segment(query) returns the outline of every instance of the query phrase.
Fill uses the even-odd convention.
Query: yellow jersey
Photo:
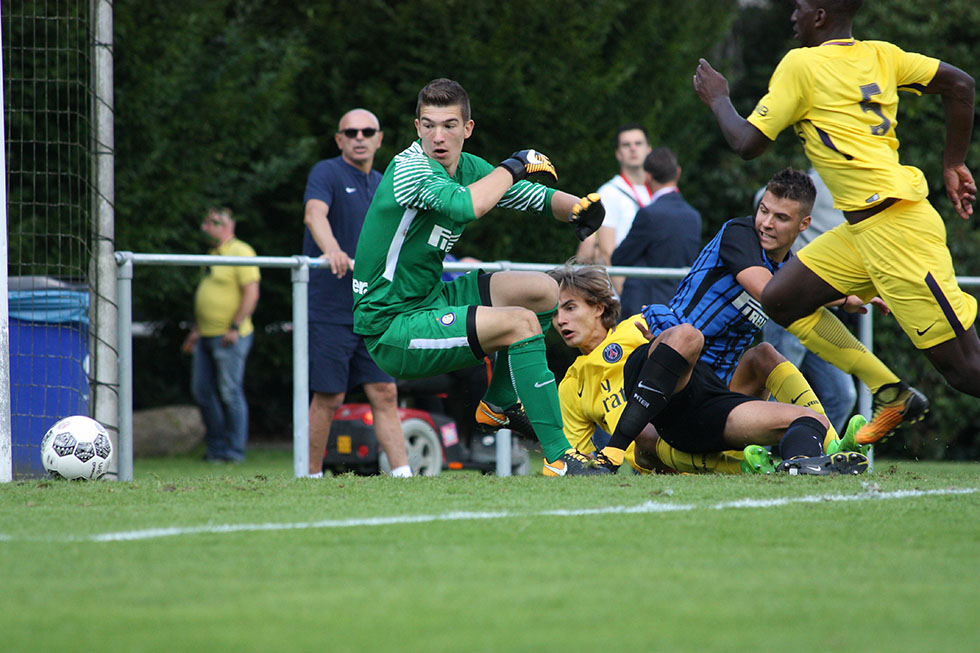
[[[205,337],[213,337],[223,335],[229,329],[241,303],[243,286],[261,280],[258,266],[211,266],[208,273],[198,285],[195,296],[195,308],[196,320],[200,334]],[[211,251],[210,255],[255,257],[256,253],[252,247],[237,238],[233,238]],[[246,336],[253,332],[252,320],[248,316],[240,325],[239,332],[240,336]]]
[[[565,433],[571,445],[583,453],[592,453],[596,448],[592,440],[596,425],[613,434],[627,402],[624,386],[624,363],[635,349],[647,342],[634,323],[645,323],[642,314],[636,314],[621,322],[609,330],[603,341],[590,353],[578,357],[569,368],[559,385],[559,396]],[[706,472],[741,473],[742,452],[730,451],[707,454],[690,454],[673,448],[661,438],[657,443],[656,455],[664,465],[682,473],[701,473]],[[626,450],[625,459],[635,470],[646,473],[650,471],[639,466],[635,459],[635,444],[631,443]]]
[[[590,453],[596,449],[591,439],[597,424],[609,434],[613,432],[626,405],[623,368],[626,358],[638,347],[647,342],[633,322],[646,323],[640,313],[621,322],[609,330],[603,342],[589,353],[579,356],[569,368],[559,385],[559,396],[565,433],[571,445],[583,453]],[[626,454],[627,461],[633,464],[634,444],[630,444]]]
[[[747,120],[772,141],[787,126],[792,125],[803,143],[805,153],[830,190],[836,208],[847,211],[863,209],[889,197],[918,201],[927,197],[928,189],[923,173],[915,167],[902,165],[899,160],[899,143],[896,133],[899,90],[920,94],[936,74],[940,63],[938,59],[904,51],[889,42],[846,39],[828,41],[816,47],[794,49],[786,54],[773,73],[767,93],[758,103]]]

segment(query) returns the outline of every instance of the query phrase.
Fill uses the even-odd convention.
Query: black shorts
[[[694,367],[690,381],[684,389],[669,399],[667,406],[650,422],[656,427],[660,437],[673,447],[688,453],[711,453],[723,451],[731,448],[724,440],[723,433],[728,416],[735,407],[743,403],[762,400],[729,390],[709,366],[700,359]],[[624,366],[624,388],[628,398],[636,384],[651,343],[639,347],[630,354]]]
[[[331,394],[336,393],[344,393],[364,383],[394,383],[394,378],[379,368],[370,355],[361,337],[354,333],[351,325],[310,322],[308,342],[309,388],[315,392]]]

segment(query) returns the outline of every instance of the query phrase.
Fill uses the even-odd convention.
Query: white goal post
[[[0,285],[0,341],[0,482],[10,482],[12,478],[12,437],[10,403],[9,347],[9,315],[7,290],[8,282],[8,246],[6,180],[6,170],[5,115],[0,109]],[[0,107],[4,107],[3,87],[0,83]],[[3,80],[3,63],[0,57],[0,80]],[[2,33],[0,33],[0,51],[2,51]]]

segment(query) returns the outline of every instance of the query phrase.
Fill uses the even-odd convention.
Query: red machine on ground
[[[495,434],[474,435],[467,444],[460,438],[455,421],[446,415],[414,408],[399,408],[409,463],[415,475],[433,476],[445,469],[477,469],[485,473],[493,473],[496,468],[496,447]],[[323,469],[336,473],[352,471],[358,474],[367,475],[391,471],[387,456],[379,448],[373,426],[373,415],[369,404],[343,404],[335,414],[323,459]],[[515,437],[512,442],[511,461],[511,475],[527,475],[530,465],[528,453]]]

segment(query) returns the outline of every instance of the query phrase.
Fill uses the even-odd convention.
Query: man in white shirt
[[[646,129],[638,123],[627,123],[617,128],[615,157],[620,164],[620,172],[598,189],[606,212],[604,222],[597,232],[581,243],[576,254],[577,259],[582,262],[597,262],[609,266],[612,253],[629,232],[636,212],[650,202],[653,191],[646,179],[643,167],[644,161],[651,150]],[[621,288],[622,282],[621,278],[617,287]]]

